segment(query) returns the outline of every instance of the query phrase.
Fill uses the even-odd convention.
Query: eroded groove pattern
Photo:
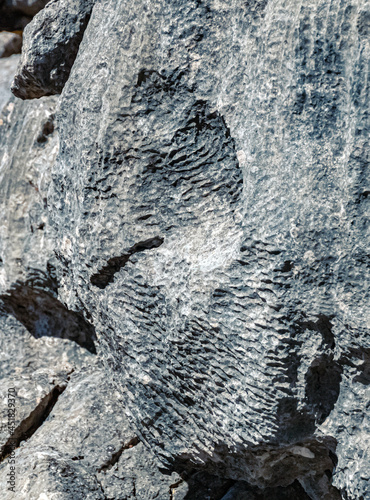
[[[348,417],[353,430],[357,426],[355,410],[346,415],[354,400],[363,405],[367,368],[368,330],[363,317],[368,314],[369,292],[364,286],[369,277],[367,223],[368,114],[364,112],[369,86],[364,0],[349,3],[344,0],[301,2],[282,1],[214,2],[159,2],[145,13],[145,36],[136,26],[143,4],[135,2],[128,13],[120,3],[110,7],[115,29],[103,31],[117,50],[113,55],[93,37],[102,31],[98,13],[85,35],[94,48],[93,58],[84,44],[76,69],[64,90],[60,111],[61,152],[53,174],[50,202],[55,224],[63,237],[57,253],[65,263],[64,294],[88,310],[98,330],[104,357],[144,442],[149,444],[167,467],[203,469],[264,488],[297,481],[311,498],[339,497],[330,490],[332,478],[342,490],[352,489],[350,468],[363,488],[360,470],[364,470],[366,457],[352,456],[344,423]],[[156,251],[128,252],[135,244],[160,235],[164,242]],[[94,277],[105,270],[113,276],[103,293],[93,285]],[[325,436],[325,444],[316,441],[317,435]]]

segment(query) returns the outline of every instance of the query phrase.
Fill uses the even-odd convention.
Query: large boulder
[[[25,31],[25,49],[12,92],[24,99],[62,92],[57,119],[61,143],[47,198],[54,229],[59,294],[68,308],[85,314],[97,330],[100,354],[115,384],[139,440],[155,453],[163,468],[185,474],[194,469],[249,483],[248,487],[233,485],[235,498],[246,489],[289,488],[314,500],[370,498],[368,459],[365,450],[369,439],[368,406],[369,350],[369,116],[367,111],[370,15],[366,0],[311,0],[302,4],[291,0],[238,1],[210,0],[135,2],[101,0],[87,12],[78,1],[51,1]],[[6,309],[15,314],[11,300]]]
[[[59,118],[60,149],[49,194],[61,269],[63,297],[68,306],[87,310],[98,332],[103,360],[112,373],[142,440],[152,448],[165,466],[179,470],[196,467],[263,487],[288,485],[298,479],[312,499],[339,498],[340,492],[329,484],[330,478],[348,498],[367,497],[369,472],[366,462],[351,462],[336,456],[336,439],[340,450],[346,449],[350,435],[358,443],[368,440],[367,427],[352,426],[349,434],[341,431],[353,418],[336,408],[341,401],[366,401],[364,375],[368,371],[369,319],[368,143],[369,121],[366,108],[369,12],[365,0],[327,2],[316,0],[302,4],[293,1],[233,2],[219,1],[161,2],[102,2],[96,4],[61,99]],[[366,481],[353,484],[353,466]]]

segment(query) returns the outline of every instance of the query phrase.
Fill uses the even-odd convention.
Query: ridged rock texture
[[[86,337],[72,339],[100,357],[119,397],[119,404],[143,449],[150,450],[161,470],[180,479],[169,487],[170,498],[231,499],[275,498],[370,500],[370,451],[369,390],[370,377],[369,298],[369,65],[370,3],[366,0],[251,0],[95,1],[51,1],[25,29],[22,58],[12,91],[23,100],[62,92],[56,114],[59,148],[47,195],[51,245],[55,255],[48,276],[56,286],[43,289],[75,321],[81,322]],[[144,489],[109,493],[109,479],[87,474],[92,462],[68,465],[79,484],[77,498],[151,498]],[[181,482],[195,473],[222,478],[217,492],[181,493]],[[32,330],[13,302],[35,286],[25,280],[8,290],[3,309]],[[116,472],[141,469],[124,454]],[[67,487],[57,489],[68,499]]]

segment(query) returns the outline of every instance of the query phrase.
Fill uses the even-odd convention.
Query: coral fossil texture
[[[69,3],[51,1],[27,27],[21,63],[12,89],[22,99],[62,92],[57,117],[60,142],[47,199],[53,229],[60,297],[69,309],[84,314],[97,331],[98,351],[117,388],[139,438],[167,470],[182,473],[196,469],[263,489],[299,485],[302,499],[370,499],[368,390],[370,355],[369,324],[369,60],[370,6],[366,0],[306,0],[250,0],[96,1],[90,16],[77,0]],[[224,498],[254,498],[235,490]],[[82,39],[81,19],[90,18]]]

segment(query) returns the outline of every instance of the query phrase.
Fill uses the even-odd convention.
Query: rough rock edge
[[[60,94],[68,78],[75,59],[94,4],[94,0],[75,0],[71,1],[61,0],[51,0],[34,18],[24,31],[24,41],[21,60],[11,88],[14,95],[22,99],[32,99],[52,95]],[[50,36],[45,36],[48,32]]]

